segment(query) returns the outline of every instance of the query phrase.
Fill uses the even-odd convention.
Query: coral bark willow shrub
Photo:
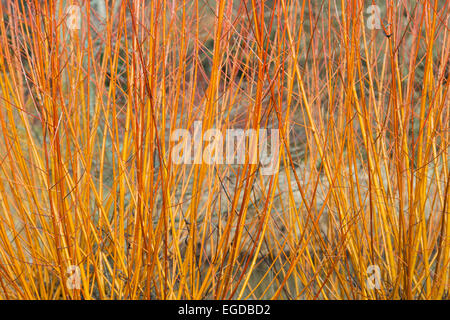
[[[450,61],[449,2],[436,0],[400,1],[322,1],[288,0],[215,1],[209,0],[175,1],[69,1],[10,0],[0,3],[0,299],[187,299],[262,298],[287,299],[448,299],[450,283],[449,83],[448,76]],[[213,131],[223,138],[229,129],[244,133],[277,131],[279,144],[264,143],[268,155],[275,155],[276,170],[264,175],[265,164],[252,158],[252,152],[221,154],[240,161],[197,161],[196,150],[213,150],[200,138]],[[180,128],[189,138],[184,143],[170,138]],[[171,158],[174,147],[178,149],[177,159],[181,161]],[[229,150],[240,150],[233,141]]]

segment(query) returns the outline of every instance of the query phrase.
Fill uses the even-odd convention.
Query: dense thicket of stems
[[[14,0],[0,2],[0,245],[0,299],[194,299],[257,298],[290,299],[448,299],[450,283],[449,142],[450,2],[433,0],[372,1],[252,0],[135,1],[131,0],[92,1]],[[246,160],[244,164],[176,164],[172,161],[170,133],[179,127],[193,131],[194,121],[202,121],[202,129],[280,129],[279,172],[264,177],[258,165]],[[67,23],[67,5],[80,5],[80,29],[70,29]],[[368,29],[369,5],[380,5],[381,29]],[[380,270],[379,285],[371,289],[371,270]],[[70,286],[74,276],[80,274],[80,288]]]

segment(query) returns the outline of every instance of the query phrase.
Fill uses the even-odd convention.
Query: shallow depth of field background
[[[365,1],[361,0],[244,0],[64,1],[12,0],[0,2],[0,23],[0,299],[445,299],[449,299],[450,275],[449,143],[450,3],[444,0]],[[175,165],[171,158],[170,132],[179,128],[193,130],[194,121],[202,121],[203,128],[280,129],[279,170],[275,175],[261,176],[259,164]],[[80,29],[69,28],[67,6],[80,6]],[[381,28],[370,28],[373,4],[379,8]]]

